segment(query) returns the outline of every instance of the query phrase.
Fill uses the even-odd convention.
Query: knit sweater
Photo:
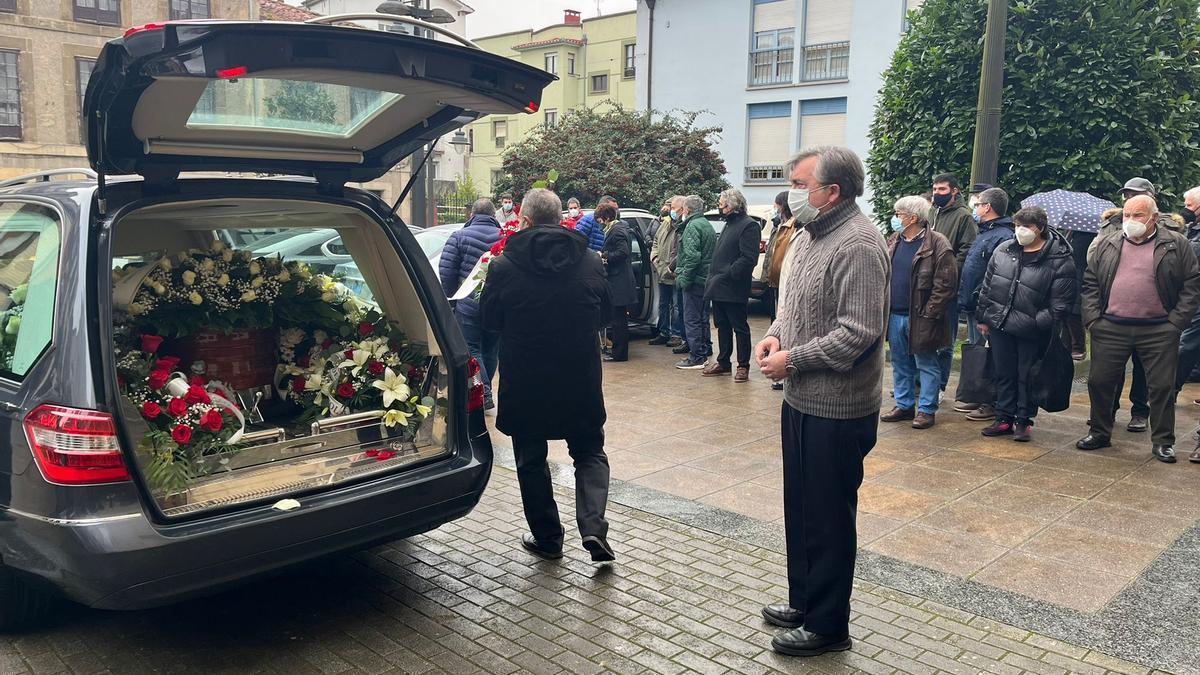
[[[788,352],[788,363],[795,368],[785,382],[785,402],[802,414],[835,419],[851,419],[879,413],[880,408],[884,350],[882,344],[886,327],[890,262],[880,233],[852,200],[836,205],[807,226],[792,245],[796,249],[789,263],[787,288],[777,310],[777,318],[767,335],[776,337]]]

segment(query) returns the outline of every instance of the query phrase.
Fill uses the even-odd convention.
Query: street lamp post
[[[996,184],[998,167],[998,150],[1000,133],[1006,29],[1007,0],[989,0],[984,40],[984,49],[980,80],[971,174],[971,183]]]

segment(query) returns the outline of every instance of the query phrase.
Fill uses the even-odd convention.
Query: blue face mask
[[[977,224],[981,222],[981,217],[978,213],[978,212],[973,211],[972,213],[972,217],[973,219]]]
[[[672,220],[679,220],[680,217],[678,211],[675,209],[671,209],[670,212],[670,216]]]
[[[891,230],[897,232],[903,230],[904,226],[901,218],[897,216],[893,216],[891,219]]]

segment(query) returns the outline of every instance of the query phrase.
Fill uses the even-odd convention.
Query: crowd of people
[[[752,363],[784,395],[780,414],[789,598],[763,607],[763,619],[784,629],[771,642],[777,652],[805,657],[849,648],[850,599],[856,552],[856,509],[864,459],[875,444],[880,421],[932,428],[950,380],[961,316],[967,316],[967,343],[989,354],[992,375],[987,387],[961,372],[959,390],[986,393],[960,397],[953,409],[983,423],[982,435],[1029,442],[1042,398],[1033,376],[1055,348],[1080,361],[1091,351],[1089,431],[1075,445],[1086,452],[1109,446],[1128,361],[1133,360],[1130,431],[1151,430],[1151,453],[1162,462],[1175,462],[1175,398],[1200,356],[1200,186],[1187,192],[1179,215],[1161,214],[1152,182],[1136,177],[1124,185],[1122,208],[1103,215],[1096,232],[1059,230],[1039,206],[1010,210],[1010,197],[1002,188],[975,184],[967,197],[954,174],[938,174],[928,193],[897,198],[886,237],[857,204],[866,182],[862,161],[848,148],[827,146],[802,151],[785,167],[792,188],[777,195],[771,233],[759,266],[761,231],[739,190],[725,190],[716,202],[725,227],[717,237],[700,196],[674,196],[663,207],[663,218],[648,234],[658,286],[658,321],[650,344],[670,347],[683,358],[675,366],[746,383]],[[476,202],[469,223],[449,238],[439,269],[448,297],[470,278],[485,252],[494,255],[480,297],[458,300],[454,312],[488,385],[499,371],[497,429],[512,437],[523,504],[530,530],[520,543],[538,557],[562,557],[564,534],[551,488],[546,441],[565,438],[575,467],[577,521],[582,543],[595,561],[614,561],[605,515],[610,472],[604,445],[602,362],[629,359],[628,312],[636,297],[631,233],[610,196],[585,215],[571,198],[565,216],[557,194],[534,188],[516,208],[505,194],[499,214],[490,200]],[[773,320],[763,339],[753,345],[747,315],[754,269],[759,268]],[[891,352],[893,409],[882,414],[884,359]],[[715,360],[709,322],[718,332]],[[1188,458],[1200,464],[1200,449]]]

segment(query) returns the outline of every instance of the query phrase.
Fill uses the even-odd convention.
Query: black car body
[[[426,531],[468,513],[478,501],[491,471],[491,447],[482,416],[481,381],[438,282],[411,232],[378,197],[344,183],[371,180],[425,144],[481,115],[535,110],[551,75],[474,48],[395,33],[316,24],[212,22],[160,23],[131,31],[104,47],[86,94],[89,158],[99,180],[20,183],[0,189],[0,302],[11,310],[23,285],[12,350],[0,379],[0,546],[0,626],[12,627],[31,617],[45,589],[97,608],[140,608],[186,598],[314,557]],[[272,231],[280,213],[315,230],[329,223],[347,236],[348,253],[368,262],[375,295],[391,295],[408,332],[428,341],[432,355],[427,387],[439,403],[424,446],[415,441],[411,459],[356,472],[339,471],[257,492],[239,487],[240,476],[287,469],[289,458],[224,473],[230,496],[181,510],[151,494],[137,449],[140,417],[123,409],[114,361],[114,261],[172,253],[182,242],[209,241],[240,225]],[[338,131],[258,126],[217,119],[204,99],[213,88],[257,85],[255,79],[356,87],[373,110]],[[288,174],[309,179],[179,178],[192,170]],[[321,468],[322,454],[295,446],[290,450]],[[214,123],[194,123],[207,114]]]

